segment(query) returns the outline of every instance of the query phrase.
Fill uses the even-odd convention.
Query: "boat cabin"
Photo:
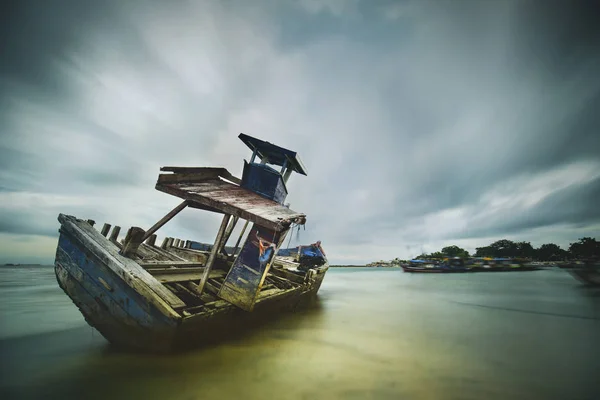
[[[244,159],[244,167],[240,186],[248,189],[277,202],[282,205],[288,193],[286,184],[292,172],[307,175],[305,168],[296,152],[280,147],[268,142],[241,133],[239,137],[252,151],[252,155],[249,163]],[[273,166],[281,167],[278,171]]]

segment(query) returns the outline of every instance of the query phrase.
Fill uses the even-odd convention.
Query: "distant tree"
[[[474,255],[476,257],[494,257],[494,249],[490,246],[483,246],[485,247],[480,247],[476,248],[476,251]]]
[[[587,237],[579,238],[579,242],[571,243],[569,247],[569,252],[572,257],[577,258],[587,258],[596,257],[600,256],[600,243],[594,238]]]
[[[469,257],[469,252],[455,245],[451,245],[451,246],[444,247],[441,252],[442,253],[447,257],[458,257],[465,258]]]
[[[513,255],[512,253],[512,256],[522,258],[533,258],[535,255],[535,250],[532,245],[528,242],[519,242],[515,243],[515,251]]]
[[[568,257],[568,252],[557,245],[553,243],[548,243],[546,244],[542,244],[536,251],[536,258],[541,261],[555,261],[562,260]]]

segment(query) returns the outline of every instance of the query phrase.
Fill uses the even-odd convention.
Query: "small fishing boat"
[[[93,226],[96,222],[59,214],[60,230],[55,262],[55,273],[59,285],[80,310],[87,322],[115,346],[151,352],[166,352],[202,343],[225,331],[233,331],[257,320],[273,318],[276,312],[291,309],[309,303],[315,298],[329,266],[320,242],[301,247],[296,254],[279,257],[277,253],[287,234],[295,227],[306,224],[306,215],[292,210],[284,202],[287,195],[287,181],[293,171],[306,176],[306,170],[296,152],[275,145],[241,133],[239,137],[252,151],[250,162],[244,162],[242,179],[236,178],[224,168],[184,167],[162,167],[156,185],[157,190],[181,198],[182,202],[150,228],[131,227],[123,240],[119,241],[120,226],[105,224],[99,232]],[[201,242],[166,237],[160,246],[156,245],[156,232],[186,207],[222,214],[222,220],[213,245],[203,249]],[[239,220],[246,220],[234,248],[225,246]],[[250,222],[249,233],[241,242]]]

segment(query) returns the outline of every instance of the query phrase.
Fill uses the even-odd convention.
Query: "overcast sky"
[[[528,240],[535,246],[551,241],[565,247],[582,236],[600,237],[600,40],[597,11],[568,1],[376,1],[372,0],[228,1],[19,1],[15,9],[3,10],[0,31],[0,262],[53,262],[61,212],[97,222],[148,228],[180,201],[153,189],[161,166],[224,166],[237,176],[251,153],[237,137],[240,131],[300,152],[309,176],[293,175],[289,182],[291,208],[307,214],[307,228],[291,238],[290,246],[321,240],[331,263],[360,263],[396,257],[407,258],[454,243],[472,251],[497,239]],[[165,235],[212,243],[221,216],[187,209],[158,232],[160,242]]]

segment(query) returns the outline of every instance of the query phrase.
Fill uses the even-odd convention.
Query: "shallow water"
[[[526,272],[427,275],[407,274],[397,269],[330,269],[321,288],[318,304],[308,310],[287,315],[262,327],[210,347],[172,356],[140,356],[112,351],[103,338],[86,324],[79,312],[57,284],[51,267],[2,267],[0,271],[0,353],[1,359],[0,398],[113,399],[321,399],[600,399],[598,372],[600,365],[600,291],[583,287],[565,271],[556,269]]]

